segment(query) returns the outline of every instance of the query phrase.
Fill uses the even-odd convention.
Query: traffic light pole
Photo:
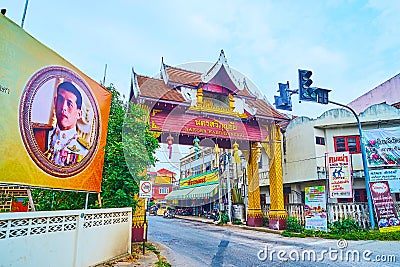
[[[333,104],[346,108],[352,112],[355,117],[357,121],[358,129],[360,138],[360,142],[362,157],[364,174],[365,178],[367,196],[368,206],[371,224],[371,229],[375,229],[375,224],[373,208],[372,200],[369,185],[370,180],[368,168],[368,164],[366,155],[365,146],[363,142],[363,138],[361,124],[358,116],[354,110],[350,107],[333,101],[327,101],[332,104]]]

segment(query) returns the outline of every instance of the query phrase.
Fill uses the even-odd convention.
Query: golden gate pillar
[[[282,159],[281,140],[280,127],[277,125],[272,125],[270,128],[270,141],[268,154],[270,167],[269,171],[270,189],[270,210],[268,215],[269,221],[269,228],[272,229],[281,230],[286,228],[286,222],[287,214],[284,207],[283,183],[282,174]]]
[[[248,164],[247,168],[248,172],[248,201],[247,224],[249,226],[263,226],[263,214],[261,210],[260,200],[260,196],[259,177],[258,163],[261,153],[261,146],[259,142],[255,142],[251,144],[250,153],[248,160]]]

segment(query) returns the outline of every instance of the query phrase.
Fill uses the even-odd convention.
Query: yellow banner
[[[4,16],[0,16],[0,98],[1,102],[0,113],[0,183],[19,184],[43,187],[93,191],[100,191],[101,185],[105,146],[111,95],[106,89],[88,77],[56,53],[35,39],[14,23]]]
[[[183,179],[181,179],[180,184],[180,188],[187,188],[212,184],[218,183],[218,173],[217,171],[213,171],[211,172],[207,172],[202,174],[191,176],[187,178]]]

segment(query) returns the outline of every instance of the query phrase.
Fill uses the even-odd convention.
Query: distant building
[[[172,192],[176,186],[177,184],[176,177],[176,173],[175,173],[164,168],[160,169],[156,173],[155,177],[151,179],[153,183],[153,195],[152,200],[156,203],[161,205],[159,206],[164,206],[166,202],[165,201],[165,196]]]
[[[388,80],[349,103],[348,105],[356,111],[356,113],[361,113],[369,107],[375,104],[379,104],[383,103],[386,104],[391,105],[397,108],[400,108],[400,74],[397,75]]]

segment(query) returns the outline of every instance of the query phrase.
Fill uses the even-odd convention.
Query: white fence
[[[131,252],[131,242],[132,208],[119,208],[117,209],[75,210],[12,213],[0,213],[0,266],[69,266],[90,266]]]
[[[355,220],[363,229],[369,228],[371,224],[369,216],[368,204],[363,202],[358,203],[327,203],[328,222],[338,221],[342,218],[345,219],[349,218]],[[304,225],[305,221],[304,204],[288,204],[284,206],[289,216],[293,216],[297,218],[302,225]],[[269,204],[261,206],[262,210],[265,216],[268,216],[270,205]],[[400,217],[400,208],[398,203],[395,203],[396,209]]]

